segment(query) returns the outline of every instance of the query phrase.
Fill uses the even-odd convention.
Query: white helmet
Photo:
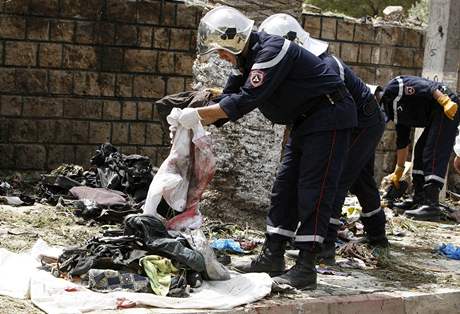
[[[328,47],[328,43],[315,39],[311,38],[309,33],[305,31],[295,18],[287,14],[279,13],[270,16],[263,21],[259,28],[260,31],[263,31],[269,34],[281,36],[289,40],[293,41],[302,46],[309,51],[317,56],[318,56],[325,52]]]
[[[201,20],[198,29],[198,39],[197,37],[198,54],[203,55],[219,49],[225,50],[236,55],[242,52],[250,36],[254,23],[254,22],[237,10],[231,7],[225,6],[220,6],[208,12]]]

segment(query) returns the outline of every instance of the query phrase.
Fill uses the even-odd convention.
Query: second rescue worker
[[[200,120],[207,125],[225,117],[234,122],[257,107],[272,123],[294,125],[273,187],[270,207],[267,219],[266,240],[262,251],[257,258],[248,263],[237,265],[238,270],[245,272],[265,272],[275,275],[274,283],[287,284],[299,289],[316,289],[315,259],[326,236],[338,180],[341,174],[351,134],[351,129],[357,125],[356,110],[352,99],[339,76],[317,57],[299,46],[281,37],[251,31],[254,22],[233,8],[222,6],[209,11],[201,20],[198,31],[198,48],[201,55],[216,51],[220,57],[235,65],[235,70],[228,80],[219,103],[204,108],[186,108],[178,121],[187,128]],[[286,242],[293,238],[300,252],[295,265],[285,273],[284,255]]]
[[[340,223],[339,219],[348,190],[356,195],[362,207],[361,218],[369,245],[373,248],[376,255],[387,252],[389,244],[385,232],[385,225],[386,221],[384,212],[380,205],[380,195],[374,177],[374,161],[375,151],[385,129],[385,121],[374,94],[366,84],[345,64],[335,56],[327,53],[328,44],[313,38],[304,30],[294,17],[281,13],[268,17],[261,25],[259,29],[268,33],[278,35],[297,42],[309,51],[316,55],[332,69],[335,73],[339,74],[355,103],[358,119],[358,125],[353,130],[347,158],[342,175],[339,182],[329,226],[328,235],[323,244],[323,251],[318,255],[320,262],[331,264],[335,264],[335,244]]]

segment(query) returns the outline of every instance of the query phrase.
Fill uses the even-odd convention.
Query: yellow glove
[[[443,95],[438,98],[437,100],[440,105],[444,108],[444,112],[447,117],[452,120],[453,120],[457,111],[458,105],[454,102],[452,101],[448,95],[443,94]]]
[[[394,186],[398,189],[399,189],[399,183],[402,176],[405,168],[400,166],[396,165],[394,172],[386,177],[388,181],[391,181]]]
[[[211,93],[211,97],[214,98],[221,95],[223,90],[224,89],[220,88],[214,87],[216,88],[207,88],[206,90],[210,92]]]

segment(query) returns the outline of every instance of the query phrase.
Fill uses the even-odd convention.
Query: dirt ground
[[[330,268],[336,274],[319,276],[319,287],[317,291],[306,293],[274,294],[258,303],[281,303],[285,300],[298,299],[317,296],[359,294],[368,292],[387,291],[416,291],[427,292],[442,288],[460,288],[460,261],[450,260],[438,254],[434,248],[441,243],[452,243],[460,246],[460,225],[443,223],[415,222],[402,217],[390,217],[388,222],[387,229],[391,243],[391,260],[386,266],[366,270],[348,269],[337,267]],[[113,228],[117,226],[102,226],[88,223],[74,216],[69,208],[36,205],[28,207],[15,207],[0,205],[0,247],[16,252],[21,252],[31,248],[35,241],[40,238],[52,245],[70,246],[81,245],[87,240],[105,228]],[[6,297],[0,297],[0,313],[42,313],[39,309],[35,308],[30,301],[18,300]],[[231,257],[235,260],[239,257]],[[249,221],[247,225],[251,227]]]

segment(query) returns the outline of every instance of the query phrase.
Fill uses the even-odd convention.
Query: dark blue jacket
[[[454,101],[458,103],[457,96],[450,91],[443,83],[432,81],[424,78],[413,76],[399,76],[389,81],[384,88],[384,92],[381,101],[385,109],[388,119],[395,122],[397,134],[397,149],[406,147],[410,141],[410,127],[427,127],[431,122],[432,114],[436,111],[443,113],[442,108],[433,97],[433,92],[438,89],[451,97]]]
[[[357,109],[358,121],[358,127],[362,128],[372,126],[381,122],[382,117],[378,108],[372,108],[372,110],[368,110],[368,107],[375,106],[375,98],[368,87],[343,61],[334,56],[327,53],[323,53],[319,57],[332,69],[337,73],[344,82],[354,101]]]
[[[281,37],[267,34],[263,32],[253,32],[250,38],[248,51],[244,60],[240,60],[241,72],[232,74],[229,78],[223,92],[224,96],[219,102],[221,107],[227,114],[231,120],[235,121],[257,107],[272,123],[290,124],[311,108],[319,96],[335,92],[339,88],[344,88],[344,84],[337,73],[330,69],[320,59],[299,46]],[[350,95],[346,92],[345,98],[333,105],[324,104],[303,122],[296,132],[311,132],[355,127],[357,122],[355,105]]]

